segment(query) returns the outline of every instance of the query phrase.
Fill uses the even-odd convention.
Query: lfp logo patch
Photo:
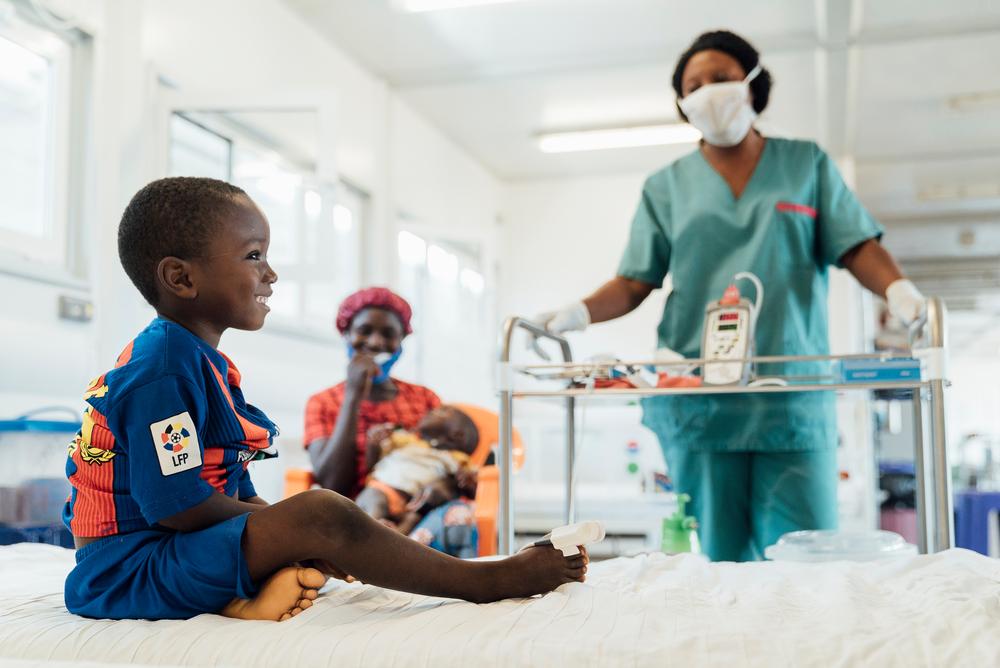
[[[184,449],[189,443],[190,433],[181,423],[175,424],[168,424],[160,435],[161,440],[163,444],[163,448],[172,452],[178,452]]]
[[[157,422],[150,425],[150,430],[162,473],[166,476],[202,466],[202,456],[194,423],[189,413],[185,412]]]

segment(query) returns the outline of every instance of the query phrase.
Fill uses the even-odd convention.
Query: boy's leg
[[[251,578],[258,583],[289,564],[315,560],[328,563],[366,583],[414,593],[484,602],[547,592],[567,582],[583,580],[586,567],[586,556],[565,557],[552,547],[531,548],[501,561],[479,562],[463,561],[435,551],[378,523],[345,497],[327,490],[310,490],[255,512],[249,517],[243,539],[244,555]]]

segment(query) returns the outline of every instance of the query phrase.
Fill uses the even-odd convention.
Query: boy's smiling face
[[[268,263],[266,257],[269,244],[269,226],[267,220],[253,202],[241,197],[231,212],[218,222],[211,241],[202,258],[191,261],[191,279],[198,292],[191,305],[196,317],[220,335],[227,328],[250,330],[261,329],[268,311],[267,300],[272,293],[272,284],[277,281],[277,276]]]

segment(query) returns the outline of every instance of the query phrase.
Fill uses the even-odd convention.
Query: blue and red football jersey
[[[268,450],[278,430],[262,411],[246,403],[240,387],[240,373],[228,358],[182,326],[158,317],[129,344],[118,358],[115,368],[91,382],[84,396],[87,403],[80,432],[70,445],[66,470],[73,489],[64,510],[64,521],[76,537],[100,537],[136,531],[201,503],[215,492],[246,498],[256,495],[247,468],[251,460],[274,456]]]

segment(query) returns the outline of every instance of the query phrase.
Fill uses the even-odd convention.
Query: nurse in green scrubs
[[[846,267],[868,290],[887,298],[891,313],[906,323],[919,317],[925,300],[878,241],[883,231],[844,183],[833,161],[814,142],[766,137],[753,128],[753,122],[767,104],[771,80],[755,49],[740,36],[723,31],[702,34],[679,59],[673,79],[681,115],[704,134],[698,149],[651,175],[646,181],[617,275],[583,301],[540,317],[550,332],[561,333],[619,317],[635,309],[671,273],[673,287],[658,328],[658,345],[693,359],[699,357],[705,306],[721,297],[737,272],[751,271],[761,279],[766,293],[757,322],[756,355],[828,355],[828,266]],[[714,561],[762,559],[763,549],[791,530],[837,528],[836,420],[832,393],[816,393],[654,397],[643,400],[643,423],[657,434],[677,491],[690,494],[704,550]],[[760,365],[758,375],[816,375],[824,371],[814,363]],[[753,286],[741,283],[743,295],[753,298]]]

